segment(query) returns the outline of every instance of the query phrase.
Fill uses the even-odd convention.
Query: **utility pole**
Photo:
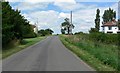
[[[72,34],[73,25],[72,22],[72,10],[70,13],[70,34]]]
[[[72,12],[71,10],[71,15],[70,20],[71,18],[71,25],[72,23]]]

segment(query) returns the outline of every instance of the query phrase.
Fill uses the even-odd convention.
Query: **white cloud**
[[[53,4],[61,8],[62,10],[66,11],[70,10],[68,11],[73,10],[74,10],[79,8],[78,4],[74,3],[69,3],[61,2],[57,2],[56,4],[56,2]]]
[[[57,3],[62,3],[60,2],[67,3],[65,2],[69,3],[73,3],[73,4],[77,2],[74,0],[54,0],[56,4]]]
[[[41,9],[43,9],[47,7],[49,3],[45,2],[46,3],[36,3],[24,2],[20,2],[19,4],[13,7],[15,9],[24,10],[28,11],[26,10],[30,10]]]
[[[59,13],[57,11],[49,10],[47,11],[38,11],[32,12],[28,14],[23,14],[27,17],[26,18],[29,18],[26,16],[29,16],[30,19],[29,20],[34,22],[34,23],[38,22],[37,26],[39,26],[39,29],[43,29],[50,28],[54,30],[54,31],[57,30],[55,33],[60,33],[60,22],[61,22],[59,17],[58,19]],[[59,30],[59,31],[58,32],[58,30]]]
[[[69,13],[66,13],[63,12],[59,13],[58,19],[59,18],[68,18],[69,17]]]
[[[28,2],[32,3],[43,2],[65,2],[74,3],[76,1],[74,0],[6,0],[4,1],[15,2]]]
[[[75,2],[74,3],[70,2],[54,2],[54,5],[59,7],[61,10],[66,11],[74,11],[84,9],[91,9],[96,7],[96,5],[89,5],[87,6],[81,3]]]
[[[60,25],[64,20],[64,18],[68,17],[69,19],[70,15],[70,11],[69,13],[67,12],[63,12],[65,11],[70,10],[74,10],[73,13],[73,23],[75,26],[74,30],[72,31],[75,32],[80,32],[78,31],[89,32],[87,31],[91,29],[90,28],[95,26],[94,21],[96,13],[96,9],[99,8],[101,12],[100,14],[101,18],[101,24],[102,22],[102,16],[104,12],[104,10],[108,9],[108,7],[99,7],[96,5],[85,5],[81,3],[77,3],[73,1],[75,0],[69,0],[72,2],[70,2],[67,0],[56,0],[58,1],[54,2],[54,6],[55,5],[59,7],[64,11],[62,12],[58,12],[53,10],[41,11],[37,11],[39,10],[37,8],[44,8],[49,5],[45,2],[45,4],[43,3],[32,3],[26,2],[18,5],[18,8],[21,10],[28,10],[29,12],[30,13],[25,13],[23,14],[25,17],[27,19],[32,22],[30,23],[33,24],[37,22],[38,20],[38,24],[37,24],[40,30],[41,29],[50,28],[54,30],[56,34],[57,33],[60,33]],[[112,8],[117,11],[117,4],[113,4],[115,5],[109,6]],[[36,9],[37,9],[38,10],[35,10],[33,11],[35,12],[31,12],[30,9],[31,10]],[[66,1],[67,2],[62,2],[62,1]]]
[[[30,2],[34,3],[39,2],[56,2],[54,1],[59,2],[76,2],[74,1],[81,2],[118,2],[120,0],[7,0],[5,1],[14,2]]]
[[[120,0],[75,0],[78,2],[118,2]]]
[[[23,2],[25,0],[6,0],[4,1],[15,2]]]

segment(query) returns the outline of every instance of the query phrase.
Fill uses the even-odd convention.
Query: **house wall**
[[[38,30],[36,26],[34,29],[34,31],[37,35],[38,34]]]
[[[105,33],[110,32],[117,33],[118,31],[118,27],[117,26],[113,26],[111,30],[110,31],[108,26],[104,26],[103,28],[104,28],[103,32]]]

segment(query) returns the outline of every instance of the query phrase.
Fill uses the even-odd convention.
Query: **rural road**
[[[45,39],[32,46],[25,49],[7,58],[2,61],[2,70],[5,71],[94,71],[93,69],[86,64],[66,48],[65,47],[61,42],[58,36],[50,36]]]

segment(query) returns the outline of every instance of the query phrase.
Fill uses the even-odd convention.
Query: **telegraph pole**
[[[72,23],[72,12],[71,10],[71,15],[70,20],[71,18],[71,25]]]
[[[70,32],[72,35],[72,30],[73,26],[72,21],[72,10],[70,13]]]

